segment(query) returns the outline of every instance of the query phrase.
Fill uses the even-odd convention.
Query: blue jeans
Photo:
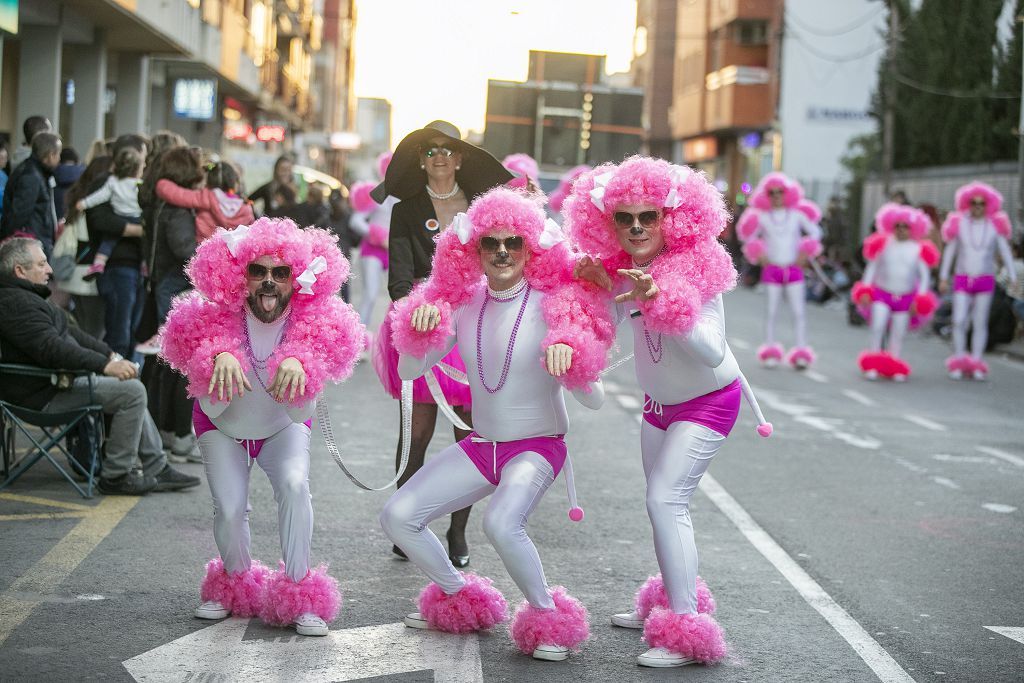
[[[191,284],[184,272],[178,271],[164,275],[156,284],[154,293],[157,309],[157,321],[159,326],[163,325],[170,310],[172,299],[177,295],[191,289]]]
[[[115,351],[127,359],[133,359],[134,341],[134,333],[140,322],[144,301],[142,294],[142,277],[138,267],[120,266],[106,267],[97,284],[98,290],[106,305],[105,319],[106,329],[105,342]]]

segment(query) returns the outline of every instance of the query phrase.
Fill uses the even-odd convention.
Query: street
[[[758,438],[747,406],[691,504],[703,577],[714,593],[731,652],[722,665],[661,671],[638,668],[634,659],[646,649],[638,632],[610,626],[609,615],[630,610],[633,593],[657,568],[646,514],[639,451],[639,414],[643,400],[628,362],[606,376],[607,402],[596,414],[567,399],[573,426],[567,438],[585,518],[579,525],[568,521],[564,482],[557,480],[531,517],[530,529],[551,585],[565,585],[591,612],[591,639],[565,663],[538,662],[514,650],[505,625],[475,637],[409,630],[400,624],[426,580],[413,564],[394,557],[376,518],[390,492],[367,493],[352,486],[334,464],[314,424],[311,482],[316,519],[312,559],[329,563],[345,594],[342,611],[327,638],[305,638],[252,621],[203,622],[192,617],[205,561],[215,556],[210,495],[205,485],[185,492],[81,500],[48,466],[38,465],[0,497],[0,680],[180,680],[567,681],[698,680],[707,681],[1024,681],[1024,429],[1020,404],[1024,364],[991,353],[989,382],[951,382],[942,367],[949,347],[936,337],[910,336],[904,350],[916,373],[904,384],[864,381],[857,375],[855,356],[867,343],[867,329],[847,326],[843,308],[810,306],[809,337],[819,361],[809,372],[759,368],[753,355],[761,337],[763,294],[740,289],[725,298],[731,346],[776,433],[768,440]],[[383,393],[369,363],[362,362],[349,382],[328,391],[335,433],[348,464],[371,486],[390,479],[399,422],[397,403]],[[276,510],[267,478],[254,472],[251,491],[253,555],[269,565],[279,558]],[[470,519],[471,570],[493,578],[513,609],[523,599],[480,529],[484,500]],[[451,443],[451,429],[441,416],[431,454]],[[783,342],[792,341],[787,310],[777,325]],[[202,474],[201,465],[182,465],[183,472]],[[629,348],[629,330],[622,326],[619,339]],[[446,521],[431,526],[443,536]]]

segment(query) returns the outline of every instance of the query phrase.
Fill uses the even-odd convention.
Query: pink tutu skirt
[[[391,304],[375,339],[372,357],[375,370],[386,392],[396,399],[401,399],[401,381],[397,369],[399,355],[391,341],[390,313],[394,304]],[[436,378],[449,405],[471,407],[471,396],[469,386],[451,378],[435,366],[429,370]],[[413,401],[420,403],[435,403],[424,378],[420,377],[413,382]],[[442,362],[464,373],[466,369],[456,347],[443,358]]]

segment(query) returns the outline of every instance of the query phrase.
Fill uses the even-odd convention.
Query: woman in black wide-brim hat
[[[399,199],[392,212],[389,239],[389,295],[394,302],[408,295],[414,285],[430,275],[436,235],[448,226],[457,213],[466,211],[470,202],[478,195],[515,177],[496,158],[482,149],[462,140],[456,127],[446,121],[434,121],[406,136],[398,145],[381,184],[370,195],[381,204],[389,194]],[[398,483],[399,488],[421,467],[436,424],[437,407],[422,376],[413,383],[412,432],[408,467]],[[391,342],[390,322],[387,315],[377,336],[373,354],[374,366],[385,389],[396,399],[400,398],[401,382],[397,372],[398,356]],[[470,511],[468,507],[453,513],[447,536],[450,558],[456,567],[464,567],[470,563],[465,531]],[[466,423],[470,424],[470,394],[468,385],[458,382],[435,367],[431,369],[447,400]],[[441,361],[464,373],[465,368],[456,348]],[[468,433],[455,429],[456,441],[466,437]],[[404,553],[395,545],[392,551],[404,558]]]

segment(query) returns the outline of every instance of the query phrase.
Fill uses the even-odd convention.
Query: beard
[[[287,307],[291,297],[291,292],[284,293],[275,285],[264,284],[254,292],[250,292],[247,298],[247,302],[250,310],[255,317],[262,322],[267,323],[273,322],[281,316]]]

